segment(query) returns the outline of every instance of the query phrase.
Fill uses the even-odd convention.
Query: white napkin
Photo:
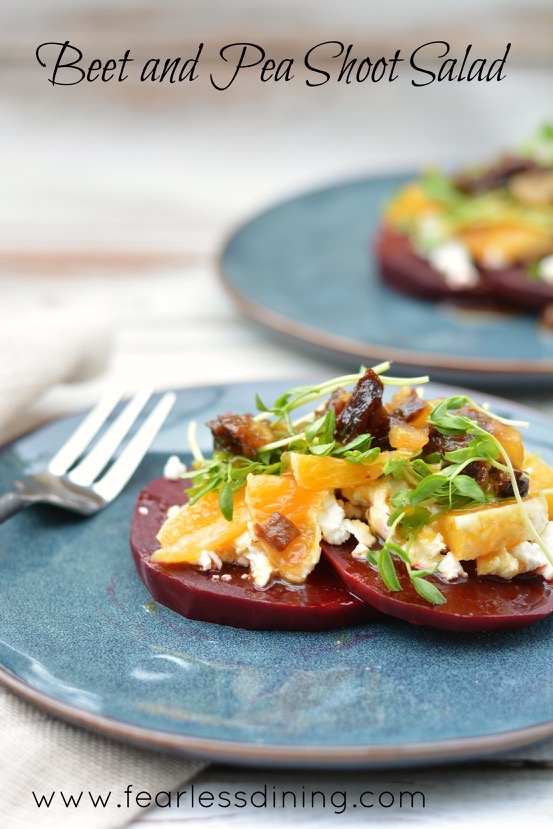
[[[2,732],[0,763],[0,826],[4,829],[73,829],[115,829],[144,814],[144,808],[137,804],[135,796],[141,792],[147,792],[153,796],[180,787],[207,764],[123,745],[56,720],[0,688],[0,725]],[[64,806],[62,793],[67,803],[72,795],[79,805]],[[107,805],[103,806],[97,800],[100,795]],[[127,798],[125,789],[132,787]]]
[[[24,313],[0,313],[0,443],[14,437],[37,423],[29,409],[47,390],[60,383],[83,381],[95,375],[105,367],[111,342],[110,322],[105,318],[99,318],[97,311],[81,310],[71,307],[63,307],[31,310]]]
[[[119,827],[145,811],[136,804],[128,808],[121,798],[126,787],[131,783],[134,791],[166,791],[184,783],[206,764],[200,762],[165,756],[149,751],[127,747],[59,721],[17,698],[7,689],[0,687],[0,826],[4,829],[32,829],[73,827],[77,824],[84,829]],[[60,383],[83,381],[101,371],[107,363],[111,335],[109,322],[85,309],[57,308],[12,315],[0,314],[0,443],[12,438],[45,419],[35,405],[47,390]],[[38,808],[32,792],[39,798],[61,790],[66,794],[85,793],[77,809],[64,807],[57,794],[50,807]],[[87,797],[88,790],[95,794],[114,792],[106,808],[95,808]]]

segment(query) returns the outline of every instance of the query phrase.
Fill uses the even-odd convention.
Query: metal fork
[[[0,497],[0,523],[28,505],[43,502],[85,515],[90,515],[104,508],[119,494],[138,466],[170,411],[176,399],[174,393],[166,393],[147,417],[121,453],[113,460],[117,450],[130,431],[151,396],[150,391],[139,391],[86,455],[82,455],[96,437],[120,401],[123,394],[116,392],[109,392],[86,417],[52,459],[47,467],[14,482],[15,490]]]

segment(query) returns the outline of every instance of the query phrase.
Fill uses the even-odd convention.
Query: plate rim
[[[278,743],[219,739],[189,735],[138,725],[87,710],[33,687],[0,663],[0,687],[4,687],[45,712],[62,720],[120,742],[148,749],[168,752],[201,759],[245,766],[257,764],[286,768],[339,769],[381,769],[430,765],[445,761],[455,763],[489,757],[496,760],[495,755],[553,738],[553,718],[531,725],[484,735],[388,744],[341,745]],[[518,411],[553,423],[553,418],[547,413],[528,405],[499,396],[435,381],[431,383],[447,393],[469,392],[488,401],[493,405],[514,406]],[[172,388],[177,394],[219,388],[253,387],[265,384],[296,383],[302,378],[283,377],[260,380],[246,380],[233,383],[210,383]],[[53,424],[77,418],[83,413],[71,413],[34,428],[0,447],[0,456],[20,440]]]
[[[0,685],[8,688],[18,696],[62,720],[119,741],[144,748],[166,751],[205,760],[233,763],[246,766],[260,763],[264,765],[282,765],[289,768],[337,769],[342,768],[372,768],[377,769],[438,763],[442,761],[459,762],[488,756],[540,742],[553,736],[553,720],[538,724],[487,735],[387,745],[314,745],[262,743],[199,737],[140,726],[91,712],[60,700],[31,686],[0,665]]]
[[[521,372],[530,372],[544,376],[553,372],[553,358],[520,360],[515,359],[464,357],[453,355],[444,359],[438,355],[400,348],[391,348],[334,334],[293,319],[269,308],[245,294],[234,285],[226,269],[226,264],[229,248],[239,236],[257,222],[288,205],[316,195],[375,181],[394,179],[400,180],[418,173],[405,171],[380,175],[369,175],[350,178],[307,189],[279,200],[255,212],[241,221],[226,234],[216,264],[216,272],[220,283],[225,291],[245,315],[263,326],[300,342],[333,353],[355,358],[388,359],[401,364],[418,368],[425,365],[430,368],[460,372],[466,371],[488,375],[493,372],[505,375]]]

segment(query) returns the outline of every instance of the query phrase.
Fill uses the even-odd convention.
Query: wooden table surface
[[[380,15],[368,16],[367,4],[359,2],[293,2],[181,3],[39,2],[35,0],[3,8],[0,32],[2,199],[0,205],[0,286],[2,310],[16,314],[29,306],[82,308],[113,321],[114,338],[111,363],[105,376],[76,386],[52,390],[36,407],[32,417],[39,420],[90,405],[106,383],[149,381],[159,389],[217,382],[332,374],[338,367],[260,329],[236,311],[217,280],[217,258],[222,242],[236,225],[263,206],[313,186],[351,176],[416,168],[429,160],[447,164],[484,157],[521,139],[551,113],[553,81],[552,13],[550,0],[527,3],[475,2],[436,4],[427,0],[416,5],[375,3]],[[69,38],[89,54],[108,55],[124,46],[141,55],[186,53],[203,38],[214,59],[218,45],[250,39],[281,55],[329,38],[358,43],[364,53],[446,37],[457,47],[471,41],[488,55],[511,39],[516,47],[507,80],[499,84],[444,84],[417,91],[407,84],[368,87],[329,85],[315,91],[301,84],[263,84],[248,74],[223,94],[202,83],[172,86],[135,83],[52,87],[33,57],[38,43]],[[356,825],[367,820],[380,826],[544,826],[553,812],[552,768],[491,765],[340,775],[209,768],[196,783],[211,791],[269,786],[355,792],[413,789],[426,792],[426,809],[349,809],[338,818],[330,807],[313,810],[226,810],[158,809],[134,825],[258,825]],[[512,397],[530,400],[553,413],[553,394],[538,391],[524,397],[513,388]]]

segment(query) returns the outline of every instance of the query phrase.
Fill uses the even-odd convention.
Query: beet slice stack
[[[376,569],[351,557],[352,543],[336,546],[322,542],[323,557],[304,585],[291,586],[276,582],[268,589],[260,590],[242,576],[246,571],[239,566],[225,565],[219,573],[201,571],[193,567],[167,567],[150,562],[151,555],[158,547],[156,536],[170,506],[187,502],[183,482],[157,478],[140,492],[135,508],[130,535],[131,547],[138,572],[154,599],[187,618],[242,628],[262,630],[315,631],[326,630],[374,621],[382,613],[414,624],[454,631],[488,631],[522,627],[540,620],[553,613],[553,585],[536,576],[522,576],[510,581],[489,578],[480,580],[471,570],[467,582],[447,584],[436,578],[431,579],[446,598],[446,604],[439,606],[431,605],[416,593],[402,565],[398,563],[397,572],[403,591],[396,593],[388,591]],[[228,575],[231,579],[223,580],[221,575]]]
[[[448,630],[469,632],[499,630],[526,626],[542,619],[553,613],[553,585],[536,576],[520,576],[510,581],[490,578],[478,578],[471,568],[467,566],[468,578],[465,582],[455,583],[444,582],[434,577],[430,578],[446,599],[446,603],[438,606],[431,605],[416,592],[402,564],[398,562],[397,573],[402,588],[401,592],[393,592],[388,590],[376,569],[367,563],[358,561],[351,556],[352,545],[348,544],[337,547],[323,542],[322,547],[324,556],[349,590],[385,614],[402,619],[414,624]]]
[[[224,565],[222,571],[204,572],[192,567],[167,567],[152,563],[150,557],[159,546],[156,537],[170,506],[187,502],[183,482],[158,478],[147,485],[140,493],[135,508],[131,529],[130,544],[138,572],[154,599],[187,618],[242,628],[262,630],[317,631],[349,626],[374,620],[378,613],[368,604],[349,593],[325,562],[321,562],[307,579],[305,585],[291,586],[275,583],[268,589],[262,591],[241,576],[247,571],[239,566]],[[230,575],[230,580],[222,580],[222,575]]]
[[[416,254],[408,235],[389,227],[382,227],[377,235],[375,250],[383,280],[399,291],[429,300],[450,300],[464,304],[509,310],[513,309],[540,312],[553,301],[553,285],[530,277],[524,264],[514,264],[496,269],[479,267],[479,283],[475,287],[456,290],[448,286],[443,275],[433,268],[428,261]]]

